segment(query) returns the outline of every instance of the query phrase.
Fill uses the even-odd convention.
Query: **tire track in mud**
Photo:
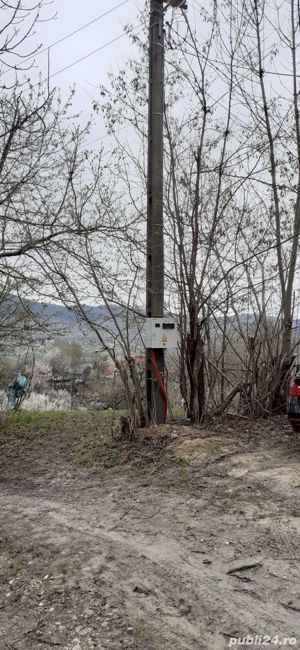
[[[95,503],[63,503],[31,494],[11,495],[5,490],[6,494],[0,497],[1,510],[8,530],[15,534],[24,530],[31,541],[54,544],[57,552],[61,549],[69,553],[70,558],[79,558],[81,563],[81,574],[85,576],[85,580],[102,578],[109,592],[115,595],[128,614],[149,638],[164,638],[164,650],[172,649],[211,648],[218,650],[228,647],[227,636],[242,636],[248,634],[295,634],[296,614],[284,608],[278,599],[268,601],[268,594],[275,591],[276,576],[268,575],[263,555],[259,558],[264,568],[247,572],[240,577],[227,575],[228,567],[228,557],[222,557],[222,546],[232,524],[231,518],[226,529],[223,522],[219,540],[217,519],[206,522],[217,532],[217,549],[212,560],[207,563],[190,552],[188,534],[185,544],[176,540],[177,534],[181,535],[183,525],[163,514],[144,535],[143,528],[146,520],[139,519],[134,505],[143,506],[146,515],[147,493],[141,503],[133,502],[125,518],[124,508],[111,510],[106,494],[103,495],[104,508],[101,502],[101,491]],[[155,494],[148,506],[151,510],[149,516],[154,512],[159,494]],[[183,507],[182,498],[178,496],[178,509],[183,520]],[[121,531],[116,529],[116,522],[120,524],[126,520],[127,529]],[[241,528],[238,534],[242,542],[245,531]],[[84,548],[85,558],[78,554]],[[285,537],[290,540],[290,534],[285,533]],[[287,549],[287,542],[281,548]],[[176,510],[176,502],[171,509]]]
[[[94,648],[131,648],[135,650],[226,650],[230,636],[261,635],[300,635],[298,601],[300,597],[298,552],[299,548],[299,520],[293,510],[297,504],[295,472],[291,459],[267,444],[261,450],[256,444],[252,451],[242,438],[239,447],[245,462],[240,465],[238,457],[220,457],[217,464],[210,458],[192,472],[169,465],[166,476],[140,478],[126,475],[127,468],[119,467],[112,473],[104,471],[100,477],[67,464],[48,440],[46,448],[37,461],[23,466],[20,478],[0,483],[0,538],[4,533],[16,540],[27,559],[34,548],[34,565],[23,567],[18,574],[28,598],[23,605],[28,618],[32,618],[31,606],[39,607],[39,591],[50,562],[55,567],[59,560],[65,565],[62,583],[54,584],[52,598],[57,598],[63,615],[80,616],[81,606],[108,599],[120,614],[112,627],[100,615],[94,622],[96,638],[101,640]],[[2,610],[0,598],[0,615],[4,614],[6,627],[10,626],[9,611],[14,622],[19,612],[18,601]],[[122,618],[132,624],[131,639],[118,630]],[[103,624],[116,636],[108,643],[100,630]],[[28,636],[26,650],[39,650],[40,645]],[[69,642],[60,644],[63,650],[74,649]],[[46,627],[50,625],[46,610],[43,614]],[[75,622],[67,634],[77,633]],[[234,476],[230,472],[241,467],[243,471]],[[284,478],[280,480],[280,453]],[[81,642],[83,650],[93,647]],[[27,588],[26,581],[37,584]],[[252,568],[240,568],[254,564]]]

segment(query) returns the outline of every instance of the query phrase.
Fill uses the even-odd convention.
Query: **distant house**
[[[113,378],[113,377],[118,371],[118,370],[115,363],[111,361],[110,361],[106,363],[104,367],[104,376],[108,378]]]
[[[108,361],[105,365],[104,370],[104,376],[108,378],[110,377],[114,377],[115,374],[119,372],[119,371],[116,364],[112,361]],[[140,368],[144,367],[145,363],[145,357],[143,356],[135,356],[134,360],[136,367]],[[126,365],[123,359],[119,359],[118,362],[121,365],[127,366]]]

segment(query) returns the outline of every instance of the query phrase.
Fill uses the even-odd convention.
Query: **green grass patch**
[[[33,472],[40,472],[46,458],[48,467],[53,467],[64,462],[87,468],[94,472],[98,472],[105,468],[112,468],[126,463],[131,465],[131,470],[141,476],[149,474],[153,475],[160,472],[164,464],[170,462],[165,455],[166,440],[164,436],[157,436],[146,430],[140,433],[133,442],[118,437],[119,433],[115,426],[122,415],[127,415],[124,411],[115,412],[111,411],[96,412],[84,411],[19,411],[10,413],[0,427],[0,477],[14,479],[24,472],[27,476],[30,467],[34,468]],[[183,460],[180,465],[182,484],[186,482]]]
[[[44,428],[45,425],[49,425],[52,421],[53,417],[57,417],[57,413],[51,411],[47,412],[31,411],[21,411],[9,412],[7,419],[8,423],[14,428],[26,428],[30,426],[40,428]]]
[[[117,413],[110,411],[97,412],[81,411],[23,411],[21,410],[8,413],[6,417],[2,419],[1,429],[8,431],[28,430],[40,433],[50,431],[72,432],[76,435],[83,431],[97,431],[103,427],[106,430],[109,424],[111,429],[112,420],[117,418],[124,414],[123,410]]]
[[[108,449],[105,455],[108,459],[107,463],[111,465],[117,462],[118,453],[112,450],[110,457],[110,447],[115,446],[112,439],[111,431],[113,416],[113,412],[61,411],[18,411],[10,413],[0,421],[0,477],[5,478],[15,478],[24,470],[27,474],[30,463],[36,468],[35,460],[41,465],[42,454],[53,460],[54,465],[59,459],[91,467],[100,462],[103,457],[103,443]]]
[[[75,441],[73,447],[72,460],[79,465],[96,469],[102,466],[111,467],[120,463],[123,459],[122,451],[114,442],[111,437],[111,423],[107,422],[107,428],[103,427],[101,429],[98,433],[93,431],[82,435],[79,440]]]
[[[172,422],[172,420],[184,420],[186,416],[184,409],[180,407],[175,407],[170,409],[170,413],[168,419],[168,421]]]
[[[13,429],[34,428],[38,430],[49,429],[53,429],[53,425],[60,427],[73,423],[84,413],[80,412],[50,411],[15,411],[8,413],[6,421],[7,425]],[[88,415],[85,412],[84,415]]]
[[[112,434],[112,426],[124,412],[105,411],[101,412],[77,411],[21,411],[11,412],[0,424],[0,472],[3,476],[12,477],[18,473],[18,469],[24,467],[27,462],[41,455],[41,447],[45,448],[45,454],[57,457],[58,449],[62,458],[75,464],[96,469],[105,466],[111,467],[122,462],[124,454],[119,450],[120,445],[114,441]]]

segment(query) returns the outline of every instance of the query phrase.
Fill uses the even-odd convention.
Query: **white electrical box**
[[[145,344],[146,348],[176,348],[178,341],[178,329],[176,320],[168,318],[147,318],[145,326]]]

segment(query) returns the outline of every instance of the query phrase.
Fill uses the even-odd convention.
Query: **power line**
[[[111,40],[85,55],[74,61],[70,64],[59,70],[50,75],[41,81],[33,85],[32,88],[40,85],[40,83],[44,83],[55,77],[65,71],[71,68],[79,63],[83,61],[114,43],[123,38],[140,26],[141,25],[136,25],[125,32]]]
[[[101,141],[107,138],[108,137],[115,135],[114,133],[106,133],[106,134],[95,139],[86,143],[83,143],[83,145],[81,145],[86,147],[91,145],[99,141]],[[131,125],[128,124],[126,125],[125,125],[119,129],[117,135],[122,131],[126,129]]]
[[[26,58],[23,62],[24,64],[29,61],[35,58],[41,54],[47,52],[54,47],[80,32],[110,14],[116,10],[129,2],[131,0],[123,0],[123,1],[111,9],[102,14],[68,34],[60,39],[38,51],[34,54]],[[2,77],[6,73],[11,71],[11,68],[2,73]]]
[[[252,73],[258,77],[262,75],[271,75],[279,77],[300,78],[300,74],[295,74],[286,72],[266,70],[260,71],[250,67],[251,68],[247,68],[243,60],[235,62],[232,67],[237,69],[244,68],[245,72]],[[221,65],[228,69],[228,64],[224,60],[220,60],[204,55],[200,52],[198,52],[198,56],[211,65],[215,64]],[[181,37],[179,32],[172,26],[172,30],[177,36]],[[197,11],[195,4],[194,3],[193,9]],[[251,78],[247,78],[248,81],[254,81]],[[197,4],[198,0],[191,0]],[[256,81],[259,83],[259,80]],[[200,4],[199,7],[200,10]]]
[[[39,51],[35,54],[25,59],[24,63],[34,58],[39,55],[48,51],[57,45],[61,43],[85,29],[91,25],[97,22],[129,2],[131,0],[125,0],[114,7],[77,29],[48,46]],[[73,66],[109,45],[118,40],[124,36],[129,32],[134,30],[136,28],[132,28],[123,34],[97,49],[81,58],[76,61],[68,66],[50,75],[49,79]],[[294,75],[287,73],[274,71],[270,71],[264,70],[264,74],[267,74],[279,76],[293,77]],[[215,60],[211,60],[212,63],[218,63],[220,64],[225,62]],[[197,0],[194,0],[195,4],[199,6]],[[254,71],[258,76],[259,72],[254,70]],[[10,70],[8,70],[3,73],[4,74]],[[300,75],[295,75],[297,77]]]

